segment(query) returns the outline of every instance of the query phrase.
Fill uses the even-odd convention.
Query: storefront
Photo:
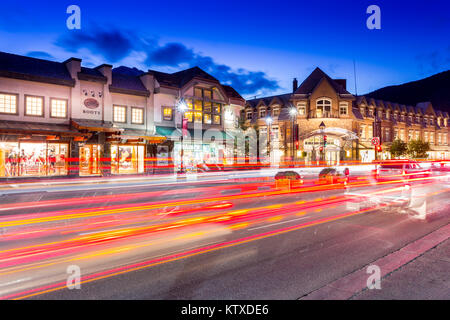
[[[222,165],[224,164],[226,149],[224,143],[204,143],[200,141],[189,142],[183,142],[183,165],[187,171],[196,171],[198,167],[205,163],[207,165],[212,164],[217,164]],[[175,168],[176,172],[180,169],[181,165],[181,142],[175,142],[173,152],[173,156]]]
[[[20,177],[43,176],[50,176],[67,175],[68,171],[69,143],[45,142],[22,142],[0,142],[0,177]]]
[[[145,169],[145,145],[131,144],[117,144],[111,146],[111,174],[135,174],[144,173]]]
[[[89,145],[79,146],[79,176],[101,175],[100,164],[100,145],[96,144]]]

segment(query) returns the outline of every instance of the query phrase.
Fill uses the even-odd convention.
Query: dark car
[[[275,177],[277,187],[279,187],[283,186],[283,181],[287,181],[289,186],[293,186],[301,184],[303,184],[303,177],[298,173],[294,171],[281,171],[276,174]]]
[[[320,171],[319,176],[319,183],[327,183],[332,184],[336,183],[345,182],[348,180],[349,173],[349,169],[347,168],[340,170],[336,168],[325,168]]]

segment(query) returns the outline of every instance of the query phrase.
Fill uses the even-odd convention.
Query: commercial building
[[[437,110],[428,102],[419,103],[415,106],[407,106],[392,102],[377,100],[363,96],[355,96],[346,91],[346,79],[332,79],[317,67],[298,87],[298,80],[294,79],[292,93],[255,99],[247,101],[244,114],[247,124],[258,128],[263,135],[267,134],[270,147],[265,160],[276,164],[286,161],[300,161],[308,164],[323,160],[330,164],[337,164],[342,161],[357,160],[370,163],[376,157],[372,139],[375,136],[380,138],[382,151],[377,154],[378,159],[390,159],[390,154],[388,150],[393,141],[398,138],[406,142],[414,139],[429,142],[431,147],[428,158],[437,159],[448,159],[450,155],[448,136],[449,130],[449,113]]]
[[[104,64],[94,68],[82,67],[81,59],[71,58],[63,62],[56,62],[0,52],[0,177],[85,176],[101,176],[131,174],[151,174],[159,172],[173,172],[180,161],[176,145],[179,144],[181,133],[181,117],[176,107],[184,100],[188,108],[184,114],[189,120],[188,128],[194,137],[193,127],[200,127],[200,138],[184,138],[186,150],[193,146],[191,154],[185,152],[185,162],[191,161],[194,168],[199,162],[220,163],[233,156],[233,143],[226,144],[226,130],[231,132],[237,125],[237,118],[245,102],[232,88],[222,85],[214,78],[199,68],[193,68],[172,74],[168,74],[150,70],[146,72],[124,67],[114,68],[110,65]],[[205,140],[205,132],[208,139],[206,145],[199,142]],[[199,143],[202,153],[196,153]],[[224,156],[219,156],[222,147]]]

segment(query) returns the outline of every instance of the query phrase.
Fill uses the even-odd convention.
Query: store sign
[[[99,107],[99,102],[97,100],[92,98],[87,98],[89,99],[85,99],[84,102],[85,107],[86,107],[90,109],[95,109]]]
[[[100,108],[103,95],[102,88],[92,85],[88,87],[83,87],[81,93],[82,107],[81,113],[89,118],[99,118],[101,115],[101,108]]]

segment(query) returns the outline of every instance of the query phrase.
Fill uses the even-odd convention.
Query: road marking
[[[273,226],[290,222],[306,219],[308,217],[301,217],[303,218],[298,218],[290,220],[280,222],[266,225],[258,227],[251,228],[247,229],[250,231],[268,227]]]

